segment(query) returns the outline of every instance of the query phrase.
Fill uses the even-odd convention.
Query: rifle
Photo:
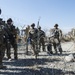
[[[0,14],[1,16],[1,12],[2,12],[0,8]]]
[[[39,30],[38,27],[39,29],[39,24],[41,17],[39,17],[37,25],[38,33],[38,40],[39,40],[40,34],[39,35]],[[38,42],[39,42],[39,41],[38,41]]]

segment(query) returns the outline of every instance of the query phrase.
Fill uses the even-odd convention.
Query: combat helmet
[[[9,22],[13,22],[11,18],[10,18],[6,21]]]

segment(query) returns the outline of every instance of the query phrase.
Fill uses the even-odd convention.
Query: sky
[[[72,28],[75,28],[75,0],[0,0],[0,7],[2,11],[2,14],[0,16],[4,20],[6,21],[8,18],[12,18],[15,26],[21,28],[25,25],[25,26],[30,25],[33,23],[35,23],[37,27],[37,24],[39,17],[40,19],[39,23],[43,30],[49,29],[48,30],[51,28],[53,28],[56,23],[58,24],[60,29],[64,31],[62,32],[66,32],[68,31]]]

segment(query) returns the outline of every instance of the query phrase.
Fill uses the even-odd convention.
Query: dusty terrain
[[[13,50],[11,50],[12,54],[11,53],[12,59],[13,60],[9,61],[7,59],[5,54],[5,56],[3,60],[3,64],[8,67],[5,69],[0,69],[0,75],[75,75],[75,62],[66,62],[64,61],[64,57],[69,55],[70,54],[75,52],[74,43],[72,42],[64,42],[66,43],[62,43],[63,53],[62,55],[50,55],[46,52],[42,52],[42,51],[40,52],[37,60],[35,58],[32,53],[32,52],[29,51],[29,55],[26,55],[25,48],[25,46],[21,45],[23,46],[18,46],[18,58],[19,58],[18,60],[14,60],[13,57]]]

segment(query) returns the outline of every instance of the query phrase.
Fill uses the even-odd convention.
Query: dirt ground
[[[43,51],[40,52],[37,60],[35,58],[31,51],[29,49],[29,53],[27,56],[26,53],[25,46],[24,45],[18,46],[18,58],[19,58],[18,60],[14,60],[13,57],[13,49],[11,50],[12,54],[11,53],[12,60],[10,61],[8,61],[6,55],[5,56],[3,60],[3,64],[8,67],[5,69],[0,69],[0,75],[75,75],[75,62],[65,62],[64,58],[70,54],[74,53],[75,52],[74,43],[72,42],[67,42],[60,44],[62,45],[63,53],[62,55],[54,55],[56,54],[52,55],[48,54],[46,50],[46,52],[41,52]]]

